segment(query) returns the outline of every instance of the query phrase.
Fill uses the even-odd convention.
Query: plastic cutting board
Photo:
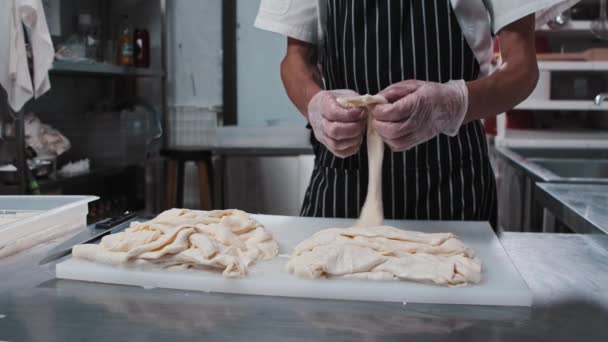
[[[292,297],[327,299],[449,304],[511,306],[531,306],[533,295],[488,224],[479,222],[457,222],[387,221],[387,224],[398,228],[428,232],[452,232],[473,248],[483,263],[482,282],[476,285],[452,288],[401,281],[321,280],[303,279],[290,274],[285,269],[288,255],[296,244],[322,229],[334,227],[350,227],[355,220],[309,218],[255,215],[257,219],[274,235],[280,246],[280,256],[270,261],[259,263],[253,267],[249,276],[242,279],[226,279],[218,273],[202,271],[180,271],[140,270],[107,266],[72,258],[58,264],[56,268],[57,278],[104,283],[140,286],[146,288],[164,288],[213,292]]]

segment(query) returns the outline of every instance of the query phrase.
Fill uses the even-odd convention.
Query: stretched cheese
[[[384,143],[371,124],[372,117],[368,116],[367,137],[368,171],[369,172],[367,195],[360,214],[358,225],[364,227],[375,226],[379,226],[383,224],[384,218],[382,196],[382,168],[384,152]],[[385,104],[389,102],[382,96],[378,95],[372,96],[368,94],[359,97],[349,98],[338,98],[337,101],[340,105],[347,108],[358,107],[368,107],[378,104]]]

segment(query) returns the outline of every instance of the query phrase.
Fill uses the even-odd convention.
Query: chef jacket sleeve
[[[255,27],[314,44],[319,40],[318,33],[318,21],[317,0],[262,0],[260,6],[257,17],[254,24]]]
[[[506,26],[522,18],[534,13],[536,14],[536,28],[541,27],[560,13],[573,6],[581,0],[483,0],[493,20],[493,31],[497,33]]]

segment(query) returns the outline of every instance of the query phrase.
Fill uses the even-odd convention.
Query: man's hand
[[[312,127],[317,140],[327,147],[336,157],[345,158],[351,156],[358,152],[366,132],[366,121],[365,110],[360,108],[345,108],[336,102],[336,98],[341,97],[355,97],[360,95],[351,90],[333,90],[331,91],[320,91],[312,98],[308,106],[308,119]]]
[[[396,83],[388,87],[379,94],[385,97],[391,104],[377,105],[371,111],[374,127],[379,134],[391,149],[395,151],[405,151],[429,140],[441,133],[453,136],[457,134],[467,112],[468,104],[468,90],[465,81],[451,81],[444,84],[411,80]]]

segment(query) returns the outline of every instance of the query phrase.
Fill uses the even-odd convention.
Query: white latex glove
[[[468,89],[464,80],[452,81],[444,84],[412,80],[408,80],[391,85],[378,94],[384,96],[391,104],[377,105],[371,110],[372,120],[375,129],[389,147],[395,151],[405,151],[429,140],[442,133],[452,136],[456,135],[464,120],[468,107]]]
[[[312,127],[317,140],[327,147],[334,155],[341,158],[345,158],[353,155],[358,152],[366,132],[366,120],[365,109],[359,108],[345,108],[336,102],[336,98],[347,98],[361,96],[353,90],[332,90],[330,91],[322,91],[316,94],[311,100],[308,106],[308,120]]]

